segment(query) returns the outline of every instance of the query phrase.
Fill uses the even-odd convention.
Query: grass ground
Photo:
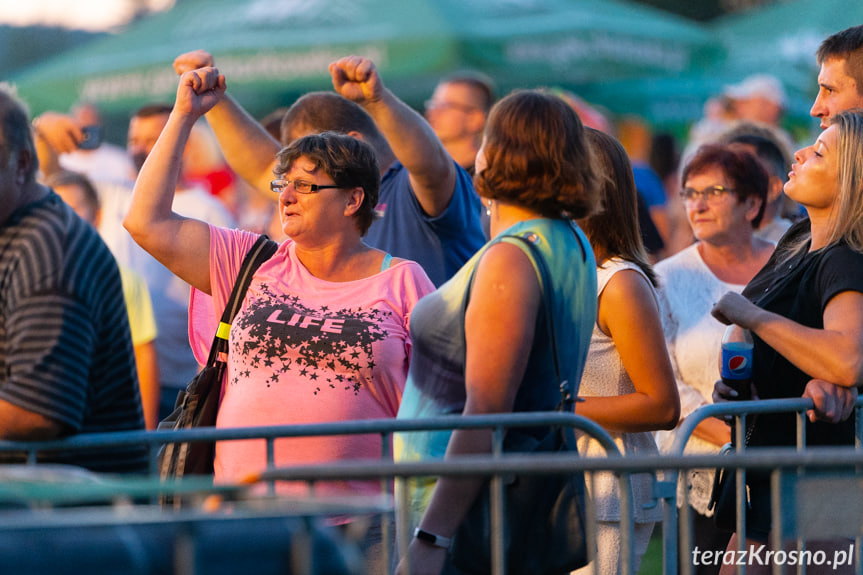
[[[662,573],[662,566],[663,562],[662,553],[662,529],[660,523],[654,529],[647,549],[643,557],[639,571],[639,575],[658,575]]]

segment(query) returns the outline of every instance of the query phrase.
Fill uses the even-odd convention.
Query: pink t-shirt
[[[295,244],[287,239],[272,257],[258,269],[230,332],[228,371],[217,421],[218,428],[312,423],[396,417],[408,370],[410,353],[409,316],[417,300],[435,289],[423,270],[414,262],[402,261],[371,277],[351,282],[328,282],[312,276],[295,256]],[[282,439],[275,441],[275,462],[277,466],[316,464],[348,459],[381,459],[381,438],[377,435],[341,436]],[[214,310],[223,310],[243,259],[258,236],[248,232],[210,226],[210,271]],[[263,469],[267,463],[264,440],[218,442],[216,450],[215,473],[216,482],[234,482]],[[379,493],[380,482],[316,483],[317,494]],[[190,332],[196,352],[210,347],[213,331],[193,328]],[[305,486],[278,486],[281,493],[305,493]],[[209,302],[195,294],[191,305],[208,309]]]

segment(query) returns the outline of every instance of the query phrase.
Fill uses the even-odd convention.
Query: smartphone
[[[101,143],[101,131],[99,126],[95,125],[86,126],[81,129],[83,136],[82,140],[78,145],[78,149],[91,150],[97,148]]]

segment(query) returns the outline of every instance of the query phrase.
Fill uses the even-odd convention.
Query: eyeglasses
[[[478,109],[477,107],[468,105],[451,102],[443,101],[427,100],[424,105],[426,111],[437,110],[455,109],[467,113]]]
[[[270,187],[273,192],[279,194],[285,190],[289,185],[293,185],[295,192],[301,194],[309,194],[318,192],[319,190],[328,189],[336,189],[341,188],[344,186],[332,185],[318,185],[307,181],[301,180],[278,179],[270,181]]]
[[[713,185],[700,190],[688,187],[683,189],[678,193],[682,199],[687,202],[695,202],[703,197],[709,202],[717,202],[726,194],[733,191],[732,189],[719,185]]]

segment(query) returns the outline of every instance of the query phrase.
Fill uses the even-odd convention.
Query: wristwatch
[[[433,534],[418,527],[414,531],[414,537],[419,540],[434,546],[445,549],[449,549],[453,538]]]

